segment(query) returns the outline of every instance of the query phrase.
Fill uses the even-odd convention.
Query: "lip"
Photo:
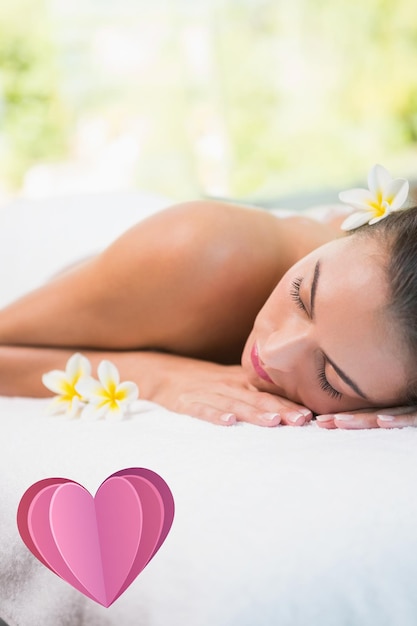
[[[251,361],[254,369],[258,376],[262,379],[270,383],[273,383],[272,379],[269,376],[262,367],[260,363],[257,345],[255,342],[251,351]]]

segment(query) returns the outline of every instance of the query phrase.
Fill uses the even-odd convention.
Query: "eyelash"
[[[319,383],[321,388],[333,398],[338,399],[342,399],[342,394],[333,387],[328,381],[325,372],[324,365],[318,372],[318,377]]]
[[[318,370],[318,379],[321,389],[333,398],[341,399],[342,395],[340,392],[333,388],[333,387],[328,381],[326,376],[325,369],[324,365]],[[291,297],[295,302],[297,307],[307,313],[306,308],[303,303],[300,296],[300,289],[302,282],[302,277],[297,277],[292,281],[290,293]]]
[[[299,277],[297,278],[296,278],[292,281],[291,286],[290,294],[292,298],[295,302],[297,306],[297,307],[306,312],[307,312],[305,307],[300,297],[300,289],[302,282],[303,278]]]

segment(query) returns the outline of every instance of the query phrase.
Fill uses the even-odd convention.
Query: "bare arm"
[[[109,359],[118,367],[122,380],[132,380],[138,385],[141,398],[156,402],[173,411],[182,413],[220,425],[230,425],[242,421],[264,426],[275,426],[280,423],[301,426],[313,417],[309,410],[286,399],[250,388],[240,366],[227,366],[181,356],[142,351],[116,352],[83,351],[89,359],[95,373],[101,359]],[[52,394],[41,383],[42,374],[53,369],[64,369],[66,362],[73,352],[66,349],[14,347],[0,347],[0,395],[21,395],[23,388],[26,396],[47,397]]]

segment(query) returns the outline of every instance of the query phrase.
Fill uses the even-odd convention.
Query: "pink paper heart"
[[[145,468],[130,468],[115,473],[107,478],[98,489],[95,498],[82,486],[68,479],[52,478],[39,481],[27,489],[20,502],[17,515],[18,528],[24,542],[32,553],[46,566],[81,592],[106,607],[110,606],[128,587],[144,568],[161,546],[171,527],[174,514],[174,501],[169,487],[159,475]]]

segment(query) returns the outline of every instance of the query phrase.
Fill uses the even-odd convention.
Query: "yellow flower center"
[[[75,388],[75,384],[78,382],[79,376],[77,376],[71,381],[62,381],[62,393],[63,399],[70,402],[76,397],[81,399],[81,395],[80,395]]]
[[[373,210],[376,217],[380,217],[385,214],[386,210],[384,203],[391,205],[394,199],[394,196],[384,196],[382,191],[378,191],[374,200],[369,200],[369,205]]]
[[[112,381],[110,381],[107,388],[102,388],[100,394],[103,398],[102,402],[98,406],[99,408],[105,405],[109,405],[110,409],[118,409],[119,406],[118,402],[124,400],[127,396],[127,392],[124,390],[117,390],[115,383]]]

